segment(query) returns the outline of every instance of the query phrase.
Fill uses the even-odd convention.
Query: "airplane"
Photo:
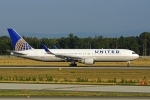
[[[58,49],[56,45],[53,45],[53,49]]]
[[[77,66],[76,62],[85,64],[92,65],[96,62],[128,62],[127,66],[129,66],[130,62],[131,61],[136,59],[139,58],[139,55],[134,52],[134,51],[126,49],[48,49],[43,43],[42,45],[44,49],[35,49],[30,46],[14,29],[10,28],[7,29],[11,39],[13,45],[15,49],[14,51],[11,51],[11,55],[14,56],[30,59],[39,61],[52,62],[71,62],[69,66]]]

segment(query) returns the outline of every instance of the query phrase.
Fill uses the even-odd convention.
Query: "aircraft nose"
[[[139,57],[138,53],[137,55],[136,55],[138,59]]]

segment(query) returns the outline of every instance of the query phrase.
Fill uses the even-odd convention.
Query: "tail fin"
[[[32,49],[32,47],[19,35],[14,29],[10,28],[7,29],[10,36],[12,42],[15,49],[15,51],[20,51]]]

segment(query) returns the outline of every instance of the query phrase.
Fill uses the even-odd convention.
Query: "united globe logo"
[[[25,40],[21,38],[21,39],[17,41],[15,48],[15,51],[19,51],[28,50],[32,48]]]

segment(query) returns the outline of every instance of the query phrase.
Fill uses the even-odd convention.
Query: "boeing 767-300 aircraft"
[[[127,61],[129,62],[132,60],[139,58],[139,55],[134,52],[134,51],[126,49],[48,49],[43,43],[42,45],[44,49],[35,49],[30,46],[14,29],[10,28],[8,28],[8,31],[14,47],[16,49],[13,51],[11,51],[11,55],[20,57],[29,59],[41,61],[54,62],[60,62],[64,61],[71,62],[70,66],[77,66],[76,62],[77,62],[85,64],[94,64],[94,62],[123,62]]]

